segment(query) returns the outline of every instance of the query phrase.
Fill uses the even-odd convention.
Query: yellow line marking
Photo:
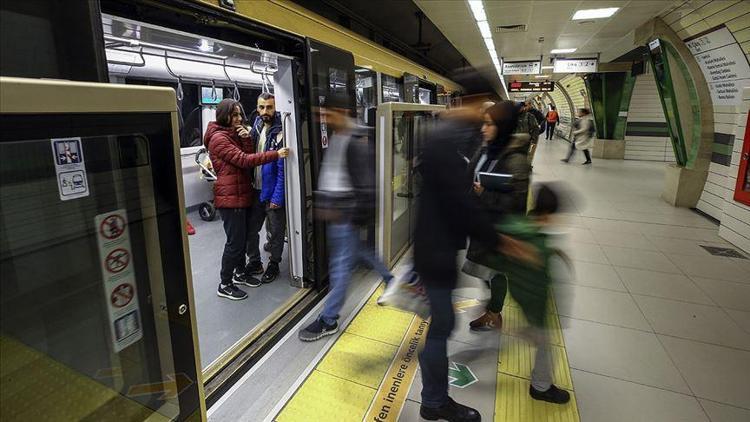
[[[381,342],[345,332],[336,342],[326,356],[326,358],[317,365],[317,370],[376,389],[380,384],[383,376],[392,360],[392,356],[396,353],[397,347]]]
[[[429,322],[415,316],[404,338],[370,406],[364,420],[377,422],[394,421],[398,420],[418,367],[418,352],[424,343]]]
[[[531,399],[528,392],[530,385],[530,380],[501,373],[497,374],[497,397],[495,403],[495,421],[533,422],[550,421],[559,422],[578,421],[579,417],[575,394],[571,391],[571,401],[565,405],[560,405]]]
[[[475,307],[481,305],[481,303],[476,299],[467,299],[469,300],[464,300],[456,302],[454,302],[454,309],[456,313],[466,313],[465,309],[467,309]]]

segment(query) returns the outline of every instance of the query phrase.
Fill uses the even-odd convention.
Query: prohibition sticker
[[[128,283],[124,283],[117,286],[112,292],[110,296],[110,300],[113,306],[117,308],[122,308],[130,303],[134,295],[134,287]]]
[[[109,240],[113,240],[119,237],[124,233],[126,224],[124,219],[121,215],[117,214],[112,214],[107,217],[101,221],[99,229],[100,235],[105,238]]]
[[[126,250],[121,248],[117,248],[112,251],[107,255],[105,263],[107,270],[111,273],[118,273],[124,270],[128,266],[130,259],[130,253]]]

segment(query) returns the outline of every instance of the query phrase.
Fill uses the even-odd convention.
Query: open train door
[[[310,103],[309,150],[313,165],[310,167],[312,184],[307,184],[308,188],[306,194],[307,201],[306,208],[308,213],[312,213],[313,202],[312,197],[312,192],[317,189],[320,166],[324,152],[328,147],[328,143],[333,133],[321,116],[320,109],[325,107],[326,100],[334,94],[345,94],[349,100],[347,107],[352,117],[356,114],[354,56],[349,52],[312,39],[308,38],[307,43],[308,86]],[[309,219],[313,223],[310,242],[313,246],[315,265],[315,272],[314,277],[318,284],[328,276],[328,266],[325,230],[325,225],[321,220]]]

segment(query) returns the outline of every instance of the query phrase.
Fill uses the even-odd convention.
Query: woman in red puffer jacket
[[[217,106],[216,121],[209,122],[204,139],[204,143],[209,151],[213,167],[217,175],[217,179],[214,185],[214,203],[222,218],[227,240],[223,251],[218,296],[234,300],[241,300],[247,298],[247,293],[237,288],[235,283],[257,288],[258,283],[244,273],[244,262],[247,231],[250,215],[249,208],[252,203],[251,168],[288,156],[289,152],[288,148],[260,153],[253,153],[255,149],[249,132],[242,124],[242,112],[240,103],[231,99],[224,99]]]

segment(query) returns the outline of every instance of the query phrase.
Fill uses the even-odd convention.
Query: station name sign
[[[554,90],[554,81],[542,81],[538,82],[524,81],[513,81],[508,84],[508,92],[550,92]]]
[[[541,68],[541,61],[530,61],[508,62],[503,61],[502,66],[502,75],[517,75],[536,74],[540,74]]]
[[[589,59],[555,59],[553,73],[590,73],[597,72],[598,68],[598,60],[594,57]]]

